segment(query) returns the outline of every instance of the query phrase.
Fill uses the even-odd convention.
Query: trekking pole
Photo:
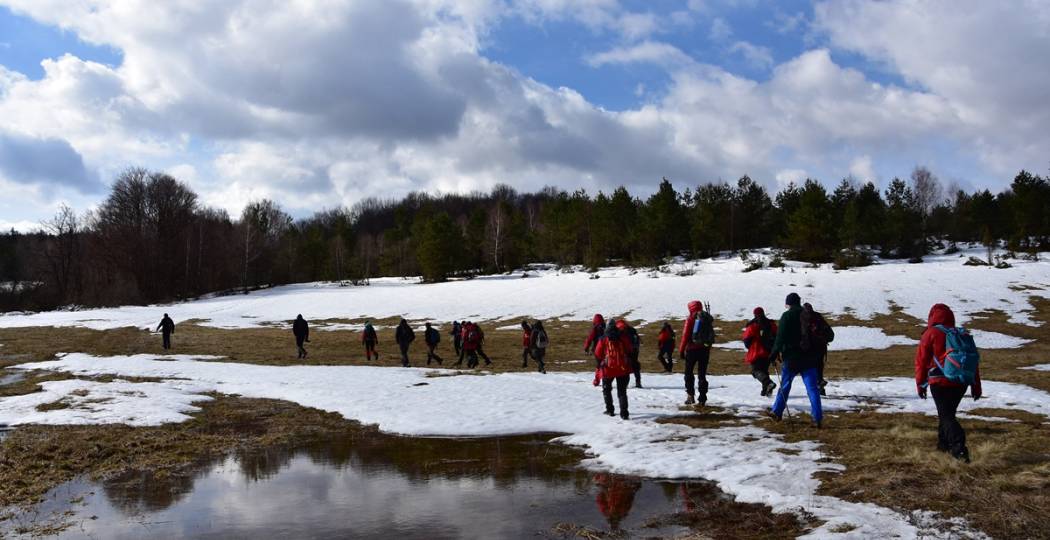
[[[783,390],[783,377],[778,365],[774,360],[773,365],[778,377],[779,382],[780,386],[778,392]],[[785,395],[784,406],[784,414],[789,417],[790,417],[789,407],[787,401],[788,397],[789,396]]]

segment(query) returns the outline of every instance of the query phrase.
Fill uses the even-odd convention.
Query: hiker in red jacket
[[[770,395],[777,385],[769,378],[769,369],[772,349],[777,331],[777,324],[765,316],[763,308],[757,306],[753,311],[754,317],[744,329],[742,338],[747,350],[745,362],[751,366],[752,376],[762,384],[761,396],[765,397]]]
[[[665,322],[657,338],[658,346],[658,361],[663,366],[665,373],[671,373],[673,366],[673,353],[675,345],[675,333],[670,323]]]
[[[461,354],[455,366],[460,366],[464,358],[466,356],[468,368],[475,368],[478,364],[478,351],[481,345],[481,335],[477,327],[469,321],[464,321],[461,326],[462,337]]]
[[[713,317],[703,309],[703,304],[698,299],[688,303],[689,314],[684,324],[679,351],[680,357],[685,359],[686,363],[685,372],[685,389],[687,394],[686,405],[690,405],[696,403],[702,406],[706,404],[708,388],[707,374],[710,357],[710,350],[714,340]],[[699,394],[699,400],[695,399],[694,385],[694,372],[698,368],[696,378]]]
[[[591,352],[592,346],[596,346],[604,331],[605,327],[605,320],[601,314],[595,314],[592,320],[592,328],[587,337],[584,344],[584,352],[587,353]]]
[[[956,418],[957,409],[966,391],[967,386],[946,379],[933,359],[943,360],[946,355],[946,334],[935,326],[940,325],[949,329],[955,326],[955,316],[946,304],[935,304],[929,312],[928,325],[919,343],[915,359],[915,376],[917,391],[920,398],[927,399],[927,387],[932,395],[938,412],[939,424],[937,449],[965,462],[969,462],[969,453],[964,430]],[[970,392],[975,401],[983,396],[978,365]]]
[[[523,359],[522,368],[527,367],[531,348],[531,340],[532,328],[525,319],[521,323],[523,334],[522,348],[523,346],[522,359]]]
[[[599,339],[594,350],[594,354],[599,364],[596,373],[595,385],[601,381],[606,409],[605,414],[611,416],[615,416],[615,411],[612,398],[612,385],[615,380],[620,410],[620,417],[625,420],[629,419],[627,391],[632,371],[630,356],[632,346],[629,336],[618,328],[614,321],[609,321],[603,336]]]

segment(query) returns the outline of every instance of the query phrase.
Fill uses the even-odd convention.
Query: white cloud
[[[805,170],[799,169],[784,169],[776,172],[775,179],[779,187],[785,187],[792,183],[799,185],[806,180],[808,176]]]
[[[689,56],[673,45],[660,42],[646,41],[635,45],[624,47],[619,47],[588,56],[586,60],[591,66],[598,67],[605,65],[613,64],[651,63],[672,67],[687,65],[694,62]]]
[[[722,17],[717,17],[712,20],[708,34],[709,39],[716,42],[723,42],[728,40],[732,36],[733,32],[729,24]]]
[[[867,155],[862,155],[854,159],[849,166],[849,172],[853,177],[862,182],[877,182],[878,179],[873,166],[873,162],[871,156]]]
[[[745,41],[736,41],[729,49],[730,53],[740,54],[748,64],[755,68],[766,69],[770,67],[775,63],[770,48],[755,45]]]

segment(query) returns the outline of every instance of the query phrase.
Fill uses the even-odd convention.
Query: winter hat
[[[753,315],[756,317],[763,317],[764,315],[764,311],[762,307],[755,307],[753,311]]]
[[[800,297],[797,293],[793,292],[788,294],[784,303],[789,306],[798,306],[802,303]]]

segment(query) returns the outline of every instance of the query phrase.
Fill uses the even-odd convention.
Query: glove
[[[918,390],[918,396],[922,399],[927,399],[927,388],[925,387],[918,387],[917,392]]]

